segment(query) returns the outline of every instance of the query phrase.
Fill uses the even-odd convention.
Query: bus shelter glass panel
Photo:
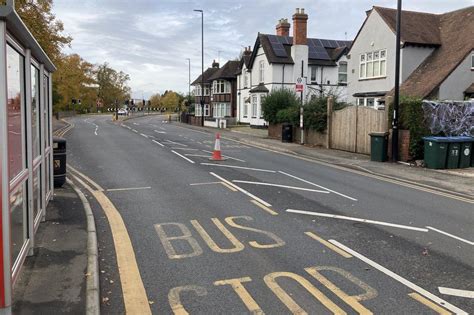
[[[42,95],[44,103],[43,112],[44,140],[43,138],[43,142],[45,151],[49,149],[51,145],[50,140],[51,135],[50,132],[51,120],[50,113],[50,109],[51,103],[50,105],[49,82],[49,77],[46,75],[44,75],[43,80],[43,91]],[[52,186],[50,175],[51,159],[49,154],[45,156],[45,168],[46,188],[45,186],[46,192],[46,197],[50,194]]]
[[[35,66],[31,65],[31,109],[32,117],[31,121],[32,125],[32,147],[33,159],[37,158],[40,154],[40,123],[39,100],[39,70]]]
[[[24,176],[26,168],[26,159],[24,146],[26,141],[24,123],[25,111],[23,99],[24,97],[24,57],[9,45],[7,45],[7,107],[8,151],[10,182],[11,189],[9,201],[11,214],[11,246],[12,262],[16,261],[23,245],[26,239],[26,233],[27,193],[26,184],[28,176]],[[17,176],[21,180],[18,182]],[[15,187],[11,186],[15,183]]]

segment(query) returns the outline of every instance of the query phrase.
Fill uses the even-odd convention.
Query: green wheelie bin
[[[447,137],[448,145],[448,152],[446,168],[449,169],[454,169],[459,168],[460,155],[461,151],[461,143],[459,139],[458,138],[460,137]]]
[[[424,160],[427,168],[432,169],[445,169],[446,167],[447,156],[448,148],[448,141],[446,137],[439,137],[432,136],[423,138],[424,142]]]
[[[371,138],[371,161],[373,161],[384,162],[388,160],[388,153],[387,155],[388,147],[388,137],[389,133],[387,132],[374,132],[369,134]]]
[[[458,141],[460,142],[460,153],[459,168],[467,168],[471,166],[471,161],[472,153],[474,138],[465,136],[467,137],[458,137]]]

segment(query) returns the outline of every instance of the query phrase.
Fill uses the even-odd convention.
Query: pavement
[[[329,313],[381,313],[396,314],[467,313],[474,309],[474,300],[468,297],[474,289],[474,231],[473,195],[463,181],[467,178],[429,171],[422,177],[424,171],[396,164],[369,162],[367,157],[306,147],[224,130],[221,145],[226,160],[219,162],[209,160],[214,144],[214,130],[168,122],[164,116],[144,117],[122,122],[112,122],[109,116],[83,116],[69,119],[75,127],[67,133],[71,179],[88,195],[95,218],[98,234],[101,301],[101,312],[107,314],[166,314],[174,312],[205,313]],[[459,181],[453,193],[450,181]]]
[[[46,221],[40,224],[35,239],[34,255],[27,258],[14,288],[13,297],[13,314],[86,314],[86,290],[88,254],[87,249],[87,229],[86,218],[81,200],[71,187],[67,183],[63,188],[55,189],[54,199],[49,204],[46,211]]]

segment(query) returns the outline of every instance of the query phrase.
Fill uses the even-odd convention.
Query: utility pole
[[[114,102],[115,106],[115,120],[118,120],[118,101],[116,98]]]
[[[190,78],[191,80],[191,60],[190,58],[186,58],[186,59],[188,62],[188,96],[189,98],[191,94],[190,90],[191,92]]]
[[[201,107],[201,111],[202,117],[201,122],[201,126],[204,126],[204,76],[203,78],[204,70],[204,17],[203,10],[199,9],[195,9],[194,11],[196,12],[200,12],[201,14],[201,34],[202,62],[201,83],[201,95],[200,99]]]
[[[303,103],[304,101],[303,96],[304,98],[304,88],[300,93],[300,99],[301,103],[300,108],[300,144],[303,145],[304,145],[304,123],[303,119],[304,115]],[[303,80],[304,72],[304,62],[302,59],[301,64],[301,77]]]
[[[397,7],[396,30],[396,49],[395,72],[394,102],[393,116],[392,127],[392,162],[398,162],[398,147],[399,137],[398,133],[399,121],[399,92],[400,70],[400,44],[401,22],[402,0],[398,0]]]

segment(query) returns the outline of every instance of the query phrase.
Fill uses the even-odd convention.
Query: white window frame
[[[310,66],[310,82],[313,83],[317,83],[317,66]]]
[[[259,81],[260,83],[264,83],[265,77],[265,61],[263,60],[262,59],[259,63]]]
[[[251,111],[252,109],[251,116],[253,118],[257,118],[258,112],[258,95],[252,95],[251,100]]]
[[[369,52],[362,54],[360,54],[359,59],[359,80],[379,78],[383,78],[386,77],[387,63],[387,49],[380,49],[382,50],[377,50]],[[368,70],[371,69],[371,71]]]
[[[231,89],[230,82],[225,80],[215,80],[214,82],[213,80],[212,88],[213,94],[229,94]]]
[[[201,104],[195,104],[195,117],[200,117],[202,116],[201,109]],[[209,104],[204,104],[204,117],[208,117],[209,115]]]
[[[248,74],[246,73],[243,74],[244,78],[244,88],[247,88],[248,86],[248,80],[249,82],[248,78]]]
[[[249,103],[244,101],[243,110],[243,117],[246,118],[248,117]]]
[[[340,63],[339,61],[338,74],[338,83],[342,85],[347,85],[347,78],[348,74],[347,71],[348,67],[348,63],[345,61],[341,61]],[[341,71],[341,66],[345,66],[346,67],[346,71],[345,72]],[[345,81],[342,81],[340,78],[341,75],[345,75]]]

